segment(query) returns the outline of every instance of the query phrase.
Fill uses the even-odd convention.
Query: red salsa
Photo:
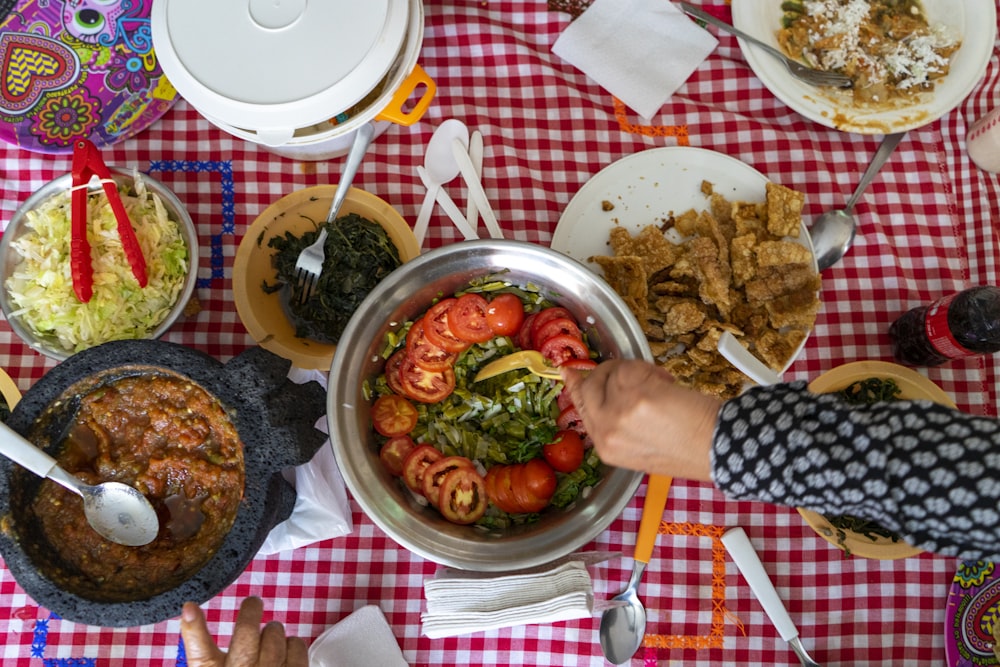
[[[233,524],[244,491],[244,459],[242,442],[225,408],[203,388],[183,377],[158,374],[146,374],[116,379],[83,395],[78,413],[57,457],[61,466],[89,484],[115,480],[138,488],[152,503],[161,521],[157,539],[142,547],[128,547],[104,539],[86,523],[81,498],[48,479],[42,482],[32,508],[53,553],[45,560],[52,563],[55,571],[46,572],[56,583],[84,597],[105,601],[141,600],[170,589],[189,578],[215,554]]]

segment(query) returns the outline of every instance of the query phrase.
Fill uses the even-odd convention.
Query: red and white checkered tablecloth
[[[485,134],[485,188],[509,237],[548,245],[563,208],[589,177],[619,158],[653,147],[685,144],[716,150],[748,163],[772,179],[807,193],[806,219],[845,203],[881,138],[846,134],[810,122],[777,101],[752,74],[734,39],[722,34],[717,49],[648,125],[550,50],[571,15],[539,0],[425,2],[426,28],[420,63],[440,87],[428,114],[412,128],[393,126],[373,144],[355,183],[389,201],[412,223],[425,192],[415,173],[433,129],[445,118],[457,117]],[[673,525],[744,526],[815,659],[824,665],[940,665],[944,658],[946,597],[956,561],[926,554],[896,562],[848,558],[816,536],[793,510],[726,500],[707,485],[676,481],[670,493],[663,531],[640,590],[649,615],[647,647],[640,648],[632,664],[725,665],[798,665],[731,562],[725,561],[725,575],[713,579],[713,558],[721,556],[712,537],[671,531]],[[891,358],[886,329],[907,308],[973,284],[1000,284],[995,220],[1000,219],[1000,181],[974,167],[963,150],[965,129],[1000,100],[1000,63],[995,50],[984,81],[956,109],[938,121],[909,133],[858,205],[859,235],[846,259],[824,273],[823,306],[815,331],[787,377],[805,380],[846,361]],[[422,584],[438,567],[398,547],[353,504],[353,534],[253,561],[236,583],[204,605],[212,628],[227,643],[239,601],[251,593],[265,599],[268,617],[283,621],[290,632],[311,639],[366,603],[381,606],[408,662],[414,665],[605,665],[598,641],[599,618],[547,625],[524,626],[435,641],[421,635]],[[204,311],[178,325],[165,337],[227,360],[254,343],[240,323],[229,291],[233,256],[245,229],[266,206],[298,187],[336,182],[343,159],[303,163],[282,158],[220,131],[182,100],[150,129],[103,152],[109,164],[134,165],[164,181],[188,207],[200,230],[202,245],[199,296]],[[138,628],[111,629],[64,622],[26,596],[6,568],[0,568],[0,662],[4,665],[185,665],[176,619]],[[5,222],[31,191],[70,168],[70,156],[36,154],[3,144],[0,148],[1,217]],[[994,358],[980,358],[926,371],[965,411],[996,415],[1000,385]],[[32,352],[2,323],[0,327],[0,362],[24,391],[55,363]],[[620,517],[587,548],[631,554],[644,488]],[[597,598],[610,598],[624,587],[632,564],[627,556],[591,568]],[[431,247],[461,240],[444,215],[435,213],[428,236]],[[448,189],[464,208],[464,189],[455,182]],[[721,0],[704,4],[724,17],[729,10]]]

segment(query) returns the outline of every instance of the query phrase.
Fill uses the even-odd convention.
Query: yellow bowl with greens
[[[954,401],[942,390],[927,378],[913,370],[893,363],[877,361],[859,361],[839,366],[821,375],[810,383],[809,388],[813,393],[832,393],[841,391],[868,380],[892,381],[899,390],[894,396],[894,400],[929,400],[952,408],[956,407]],[[856,529],[847,528],[850,524],[841,517],[828,517],[811,510],[798,507],[798,512],[819,536],[849,554],[865,558],[885,560],[904,558],[919,554],[922,550],[890,536],[888,532],[878,526],[866,525],[874,531],[865,533],[865,525],[854,523]]]

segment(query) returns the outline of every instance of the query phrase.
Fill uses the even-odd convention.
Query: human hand
[[[712,440],[721,402],[714,398],[678,385],[669,373],[656,365],[640,360],[610,360],[601,363],[587,374],[571,369],[563,369],[563,377],[573,403],[580,415],[602,461],[613,466],[699,481],[710,481],[710,455]]]
[[[273,620],[260,629],[263,612],[263,602],[257,597],[247,597],[241,604],[229,648],[228,654],[219,649],[208,630],[204,615],[196,603],[188,602],[183,605],[181,619],[181,634],[184,642],[187,664],[191,667],[307,667],[308,661],[306,645],[302,639],[296,637],[286,638],[282,624]]]

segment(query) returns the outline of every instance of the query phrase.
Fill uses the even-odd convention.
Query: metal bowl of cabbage
[[[493,276],[522,287],[530,286],[552,303],[567,308],[581,326],[591,347],[603,359],[652,357],[640,326],[620,297],[598,276],[567,255],[538,245],[508,240],[478,240],[458,243],[427,252],[396,269],[363,301],[344,331],[331,366],[327,409],[332,446],[350,491],[368,516],[398,544],[430,561],[475,572],[511,570],[545,564],[580,549],[607,528],[630,502],[643,476],[637,472],[603,465],[599,482],[565,509],[547,508],[536,522],[514,525],[499,530],[449,523],[438,512],[419,503],[380,463],[377,436],[373,430],[366,388],[384,371],[386,338],[425,312],[436,299],[453,294],[485,276]]]
[[[68,173],[47,183],[29,197],[13,214],[0,240],[2,288],[0,292],[0,308],[12,329],[28,346],[46,356],[62,360],[79,351],[114,340],[159,338],[176,322],[194,292],[197,276],[198,250],[197,231],[184,206],[169,189],[153,177],[117,167],[110,167],[147,263],[148,285],[140,289],[121,247],[116,222],[100,183],[95,179],[88,186],[88,223],[94,281],[93,296],[87,304],[79,301],[74,293],[70,265],[72,176]]]

